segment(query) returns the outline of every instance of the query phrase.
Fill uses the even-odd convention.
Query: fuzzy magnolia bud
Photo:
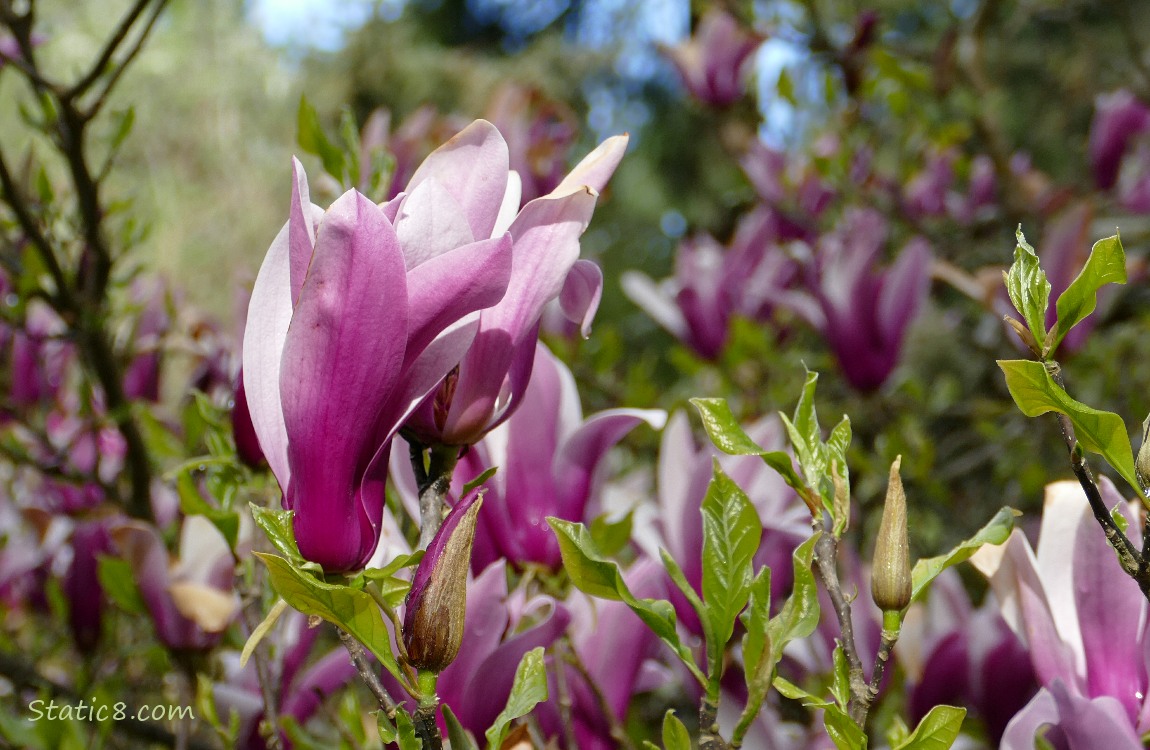
[[[899,455],[891,466],[887,493],[879,532],[874,552],[872,576],[872,597],[877,606],[885,612],[902,610],[909,604],[912,592],[911,568],[909,558],[906,499],[899,471],[901,460]]]
[[[1143,439],[1135,463],[1135,469],[1136,477],[1143,492],[1150,492],[1150,415],[1143,421]]]
[[[437,673],[446,668],[457,656],[463,638],[466,603],[466,586],[478,513],[482,500],[478,493],[473,493],[453,508],[432,540],[416,570],[408,597],[403,630],[403,637],[409,663],[420,670]]]

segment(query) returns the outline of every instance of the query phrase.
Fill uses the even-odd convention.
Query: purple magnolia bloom
[[[928,155],[924,169],[909,180],[904,191],[905,209],[915,218],[942,216],[947,211],[947,197],[954,179],[954,164],[956,156],[952,149]]]
[[[701,19],[692,39],[678,46],[664,50],[678,70],[689,93],[704,104],[725,108],[740,99],[743,95],[752,57],[763,41],[763,36],[743,29],[731,15],[718,8],[713,8]]]
[[[1017,529],[1003,546],[982,548],[971,561],[988,577],[1007,624],[1027,646],[1041,690],[1007,725],[1000,747],[1010,750],[1032,749],[1035,735],[1042,727],[1055,746],[1075,750],[1104,747],[1112,750],[1142,748],[1140,737],[1150,730],[1150,681],[1146,667],[1150,641],[1146,626],[1147,604],[1136,583],[1119,570],[1114,553],[1094,521],[1079,484],[1067,480],[1048,485],[1037,551],[1033,551],[1023,534]],[[1125,502],[1108,479],[1102,476],[1099,484],[1107,507],[1115,507],[1129,519],[1138,517],[1139,509]]]
[[[558,670],[562,670],[571,705],[572,731],[577,745],[566,750],[608,750],[617,746],[611,735],[611,718],[620,723],[625,720],[630,703],[636,694],[662,686],[669,674],[652,664],[662,651],[657,638],[623,602],[592,599],[575,591],[566,603],[571,615],[572,643],[587,675],[566,664],[548,663],[549,698],[535,713],[545,733],[564,742],[565,736],[559,702]],[[666,598],[665,575],[660,564],[644,556],[630,566],[624,576],[628,587],[637,598]],[[613,716],[603,715],[604,703]],[[605,700],[600,703],[596,688]],[[594,686],[588,683],[587,676],[594,680]]]
[[[686,414],[678,411],[669,420],[663,432],[658,463],[658,507],[642,506],[636,515],[637,541],[650,557],[657,558],[661,546],[677,561],[691,585],[701,594],[703,569],[702,554],[703,534],[701,508],[713,470],[713,460],[719,453],[709,446],[697,447]],[[720,463],[730,478],[744,490],[755,506],[763,523],[763,535],[754,565],[768,565],[772,571],[772,597],[780,600],[791,584],[791,553],[809,534],[810,513],[779,476],[756,456],[745,457],[721,456]],[[767,450],[782,449],[784,441],[782,424],[772,415],[749,427],[748,434]],[[669,594],[680,622],[697,635],[703,632],[696,613],[679,590],[668,582]]]
[[[1095,102],[1095,115],[1091,126],[1089,138],[1089,155],[1096,185],[1103,190],[1110,190],[1117,184],[1123,159],[1133,141],[1142,134],[1150,130],[1150,107],[1141,102],[1129,90],[1121,89],[1111,93],[1099,95]]]
[[[422,444],[470,445],[510,416],[521,400],[531,372],[540,318],[548,302],[558,297],[569,319],[580,323],[586,336],[597,305],[603,277],[589,261],[579,261],[579,238],[590,220],[598,197],[626,150],[627,136],[610,137],[577,165],[552,192],[518,209],[517,180],[509,180],[507,144],[490,123],[478,121],[427,159],[415,173],[405,193],[387,205],[398,212],[399,222],[409,219],[410,232],[426,233],[425,206],[455,201],[467,207],[467,213],[435,227],[446,238],[484,237],[506,228],[514,242],[511,278],[502,301],[479,314],[479,333],[458,366],[408,422],[405,429]]]
[[[796,275],[798,267],[779,243],[783,230],[779,214],[765,207],[760,207],[742,218],[729,248],[725,248],[709,235],[698,235],[681,243],[675,256],[675,276],[657,283],[641,273],[629,270],[622,277],[623,291],[657,322],[705,359],[716,360],[726,346],[732,318],[740,314],[756,320],[771,320],[776,296]]]
[[[100,520],[79,522],[73,531],[71,541],[72,557],[63,580],[62,588],[69,605],[69,625],[78,650],[84,653],[91,653],[98,643],[102,632],[102,619],[105,603],[105,595],[98,577],[98,556],[111,553],[112,541],[108,531],[108,521]]]
[[[8,370],[10,374],[9,401],[16,406],[46,405],[58,400],[72,357],[72,347],[63,337],[67,327],[56,313],[41,300],[33,300],[28,303],[23,328],[5,332],[9,334],[6,338],[10,351]]]
[[[208,650],[215,646],[239,609],[239,601],[233,590],[235,562],[230,548],[221,533],[204,516],[189,516],[184,520],[180,535],[180,557],[172,561],[158,531],[152,526],[133,521],[121,523],[110,530],[114,546],[132,567],[141,596],[155,625],[157,636],[166,647],[176,650]]]
[[[599,512],[597,497],[601,462],[610,449],[632,429],[645,422],[658,430],[667,418],[662,410],[610,409],[584,418],[573,374],[540,342],[536,346],[533,373],[516,414],[461,456],[455,476],[455,490],[493,466],[499,469],[486,484],[487,492],[479,518],[472,568],[479,572],[501,556],[517,567],[534,563],[555,571],[562,565],[556,536],[544,520],[548,515],[585,523]]]
[[[847,380],[855,389],[866,392],[875,390],[885,382],[898,362],[907,329],[925,298],[929,288],[930,249],[925,239],[918,237],[911,239],[888,270],[875,269],[888,234],[885,220],[876,211],[861,209],[849,211],[836,231],[820,239],[814,259],[807,267],[806,292],[786,292],[779,299],[821,332],[835,354]]]
[[[441,165],[439,179],[414,177],[412,193],[380,208],[355,190],[348,191],[325,212],[310,203],[303,169],[296,161],[290,218],[269,249],[253,289],[244,341],[243,379],[251,417],[262,450],[281,487],[285,507],[295,511],[294,530],[301,554],[330,571],[357,570],[367,561],[379,539],[389,441],[408,415],[462,358],[478,329],[473,313],[495,303],[505,294],[511,269],[512,234],[494,231],[494,215],[503,199],[506,168],[494,170],[483,156],[498,134],[486,123],[474,123],[428,160]],[[546,234],[549,228],[542,220],[536,228]]]
[[[942,704],[965,706],[984,723],[988,737],[996,747],[1009,721],[1034,695],[1038,688],[1027,650],[1002,619],[992,594],[980,609],[974,608],[956,572],[950,569],[932,583],[927,603],[912,605],[905,618],[896,656],[907,675],[908,719],[912,727],[934,706]]]

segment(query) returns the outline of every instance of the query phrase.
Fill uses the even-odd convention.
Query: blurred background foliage
[[[1094,191],[1087,161],[1088,135],[1096,97],[1121,86],[1150,98],[1150,77],[1139,29],[1150,28],[1150,4],[1112,0],[952,0],[948,3],[761,0],[722,5],[768,38],[756,67],[757,101],[714,110],[691,101],[659,47],[680,43],[711,2],[568,0],[523,4],[490,0],[417,0],[375,3],[339,44],[317,49],[304,37],[275,48],[252,22],[253,8],[241,0],[174,0],[149,47],[116,93],[112,109],[134,106],[134,134],[125,144],[113,191],[146,220],[138,262],[158,265],[179,287],[187,300],[234,323],[238,298],[286,214],[300,94],[305,93],[330,131],[347,107],[361,124],[379,107],[389,111],[393,129],[427,106],[462,123],[489,113],[499,89],[512,82],[564,107],[578,131],[567,158],[581,156],[607,134],[629,130],[633,143],[583,241],[584,256],[598,260],[607,276],[603,303],[590,340],[550,340],[576,372],[587,411],[620,405],[680,408],[691,395],[727,395],[744,418],[792,408],[806,368],[820,371],[819,406],[826,421],[848,412],[855,427],[852,474],[864,512],[880,499],[889,460],[902,453],[916,555],[932,554],[973,531],[1001,504],[1037,511],[1043,484],[1070,473],[1052,423],[1028,421],[1014,409],[993,360],[1018,355],[995,312],[936,273],[929,302],[914,324],[898,370],[876,393],[861,395],[849,388],[821,336],[782,312],[772,325],[739,320],[721,357],[703,361],[656,324],[620,291],[621,272],[635,268],[656,279],[670,275],[680,239],[701,230],[728,241],[739,216],[758,200],[737,159],[758,135],[812,169],[857,205],[875,207],[891,221],[892,248],[919,233],[930,240],[935,256],[971,279],[996,279],[995,267],[1008,263],[1019,223],[1037,247],[1061,207],[1085,200],[1092,216],[1086,243],[1119,229],[1130,257],[1144,257],[1150,230],[1146,217],[1128,216]],[[1124,414],[1134,435],[1146,409],[1146,289],[1134,283],[1100,311],[1097,331],[1065,365],[1070,388],[1083,402]],[[966,226],[944,217],[912,218],[901,209],[897,190],[919,174],[933,155],[950,150],[958,184],[967,184],[975,155],[988,154],[1001,178],[994,211]],[[59,70],[79,66],[125,5],[111,0],[43,3],[44,58]],[[853,156],[865,152],[894,186],[848,180]],[[643,432],[628,444],[636,452],[653,454],[656,438]],[[873,43],[854,44],[870,13],[874,13]],[[14,107],[4,107],[2,128],[16,128]],[[27,96],[5,79],[0,97]],[[1010,160],[1026,156],[1031,169],[1011,172]],[[877,513],[863,512],[866,530],[878,525]]]

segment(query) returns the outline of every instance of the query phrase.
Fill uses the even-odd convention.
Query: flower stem
[[[425,481],[419,486],[420,522],[419,549],[426,549],[442,523],[444,502],[450,490],[450,483],[459,454],[459,446],[436,445],[429,448],[430,458],[425,476]],[[413,465],[416,457],[413,452]],[[418,461],[422,463],[422,454]]]

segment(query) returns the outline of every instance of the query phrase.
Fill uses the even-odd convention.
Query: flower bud
[[[1150,415],[1143,421],[1143,437],[1141,446],[1138,452],[1135,464],[1135,474],[1141,488],[1144,493],[1150,491]]]
[[[447,667],[458,654],[464,632],[467,580],[478,513],[482,500],[477,491],[458,503],[449,514],[427,548],[425,555],[417,567],[408,597],[403,630],[403,637],[409,663],[420,670],[438,673]]]
[[[886,498],[879,532],[874,551],[872,578],[872,598],[876,605],[885,612],[902,610],[909,604],[912,592],[911,568],[909,558],[906,499],[899,471],[901,460],[900,456],[895,459],[891,467]]]

